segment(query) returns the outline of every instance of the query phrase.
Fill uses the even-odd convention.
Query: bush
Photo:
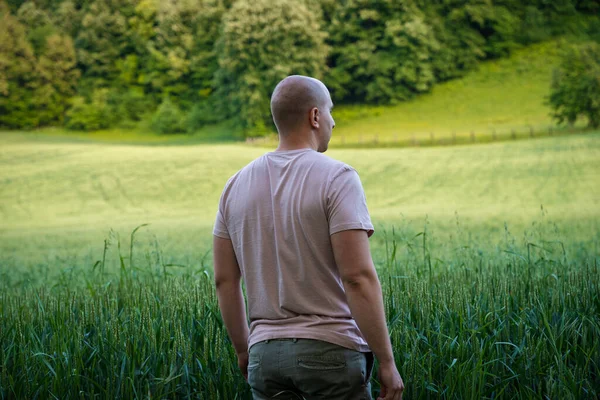
[[[583,117],[587,118],[590,127],[595,128],[600,127],[600,44],[591,42],[568,47],[562,56],[559,68],[555,70],[552,82],[550,95],[548,101],[553,111],[551,115],[560,123],[566,122],[571,125],[575,123],[578,118]]]
[[[186,130],[189,132],[197,131],[206,125],[214,124],[222,120],[213,101],[208,98],[194,105],[189,112],[186,119]]]
[[[172,102],[169,97],[165,97],[163,101],[158,108],[151,120],[151,129],[156,132],[162,134],[179,133],[184,132],[183,114],[177,105]]]
[[[110,91],[109,99],[109,103],[115,114],[118,115],[120,120],[132,121],[136,122],[141,120],[148,111],[153,109],[154,103],[144,93],[143,89],[138,87],[131,87],[126,89]]]
[[[93,93],[90,103],[83,96],[77,96],[72,99],[72,107],[66,112],[65,125],[68,129],[81,130],[92,130],[105,129],[111,126],[113,119],[113,114],[108,103],[109,89],[96,89]]]

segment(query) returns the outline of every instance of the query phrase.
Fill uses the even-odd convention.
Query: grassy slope
[[[137,224],[152,223],[150,230],[157,234],[168,255],[182,262],[196,259],[210,247],[210,230],[219,196],[226,179],[247,162],[266,151],[262,149],[234,145],[162,146],[131,146],[102,144],[30,141],[27,135],[2,143],[0,147],[0,214],[3,222],[0,228],[1,248],[3,256],[26,259],[36,253],[59,258],[74,251],[81,255],[101,251],[102,241],[111,227],[126,236]],[[422,229],[426,215],[432,227],[444,235],[453,233],[456,212],[465,229],[489,244],[491,235],[500,235],[504,221],[517,234],[541,219],[540,205],[544,207],[552,221],[556,221],[570,240],[592,240],[599,230],[600,212],[600,190],[596,180],[600,169],[600,133],[483,145],[417,149],[335,150],[327,154],[352,164],[361,174],[372,215],[379,228],[392,225]]]
[[[436,140],[443,138],[450,139],[454,133],[459,141],[474,132],[476,136],[490,138],[494,129],[498,136],[509,135],[513,129],[518,133],[528,133],[531,126],[537,132],[546,132],[555,125],[549,115],[550,109],[544,102],[549,92],[552,73],[558,62],[559,42],[549,42],[520,49],[508,58],[482,63],[477,70],[472,71],[462,78],[443,83],[434,87],[431,93],[420,96],[414,100],[391,106],[337,106],[334,111],[336,126],[332,140],[332,146],[343,144],[372,143],[376,137],[379,143],[393,142],[408,143],[414,139],[427,143],[433,133]]]
[[[379,134],[381,138],[397,135],[402,136],[408,135],[427,136],[432,132],[438,135],[449,135],[454,131],[458,134],[468,134],[473,130],[477,132],[490,131],[493,126],[500,132],[514,128],[522,130],[532,125],[538,128],[545,128],[551,124],[548,107],[543,104],[549,92],[552,70],[557,65],[556,43],[546,43],[518,50],[509,58],[481,64],[478,70],[473,71],[462,78],[444,83],[435,87],[430,94],[420,96],[416,100],[389,107],[358,107],[358,114],[365,117],[344,123],[344,114],[352,114],[352,108],[340,110],[341,118],[337,135],[349,138],[361,135]]]

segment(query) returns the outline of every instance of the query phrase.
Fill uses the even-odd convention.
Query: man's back
[[[337,269],[329,236],[342,230],[355,229],[367,230],[370,235],[373,230],[358,174],[350,167],[311,149],[270,152],[249,164],[230,179],[226,186],[221,199],[214,232],[216,236],[231,240],[246,286],[250,327],[249,346],[263,340],[294,337],[321,340],[360,351],[369,351],[368,347],[350,312],[340,275]]]

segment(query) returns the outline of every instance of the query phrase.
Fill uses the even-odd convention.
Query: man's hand
[[[248,371],[249,357],[248,352],[244,352],[242,353],[237,353],[238,365],[239,368],[246,381],[248,380]]]
[[[378,372],[381,388],[381,393],[377,400],[401,400],[404,387],[402,379],[394,363],[390,363],[380,364]]]

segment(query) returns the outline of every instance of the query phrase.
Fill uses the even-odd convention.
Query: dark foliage
[[[568,47],[563,53],[560,67],[554,73],[549,103],[553,110],[552,116],[560,123],[566,122],[571,125],[580,117],[586,118],[590,127],[595,128],[600,127],[600,45],[592,42]]]
[[[194,131],[205,125],[228,119],[234,119],[247,135],[259,135],[271,130],[268,103],[270,92],[279,79],[290,73],[309,74],[323,78],[332,91],[336,103],[390,103],[406,100],[428,91],[437,83],[464,75],[482,60],[506,56],[515,48],[561,35],[585,35],[600,40],[600,3],[590,0],[535,0],[524,2],[516,0],[309,0],[278,2],[262,0],[167,0],[0,0],[0,127],[21,129],[50,125],[63,125],[76,129],[100,129],[129,121],[133,124],[160,114],[158,107],[167,97],[181,119],[178,130]]]

